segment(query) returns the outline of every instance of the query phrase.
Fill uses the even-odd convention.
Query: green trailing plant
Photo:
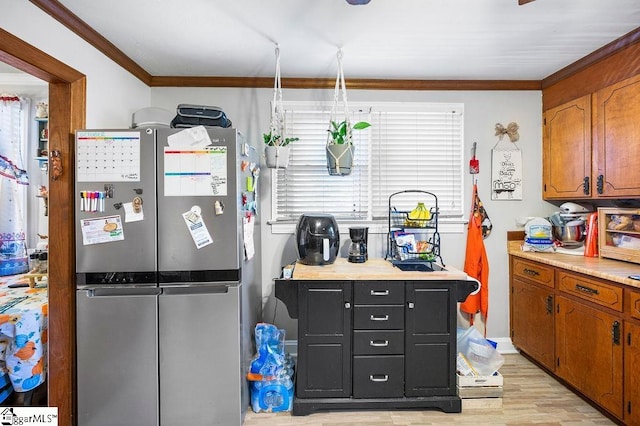
[[[331,137],[330,143],[335,144],[341,145],[347,143],[348,137],[347,133],[348,131],[365,129],[371,126],[371,124],[367,122],[361,121],[356,123],[351,126],[351,129],[348,129],[347,122],[346,120],[339,123],[331,120],[331,128],[327,131],[330,133]]]
[[[300,140],[296,137],[288,137],[283,140],[281,135],[270,131],[269,133],[263,134],[264,142],[267,146],[286,146],[291,143]]]

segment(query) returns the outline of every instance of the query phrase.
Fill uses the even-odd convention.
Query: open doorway
[[[86,85],[85,76],[72,68],[0,28],[0,61],[45,81],[49,83],[49,159],[56,150],[60,174],[54,180],[49,172],[49,255],[48,264],[49,286],[48,290],[49,308],[49,327],[48,336],[49,346],[48,405],[58,407],[58,419],[60,424],[73,424],[75,402],[74,392],[75,292],[75,281],[73,203],[73,186],[74,130],[85,126]]]
[[[5,64],[0,64],[0,309],[4,315],[0,322],[0,406],[47,405],[46,382],[48,363],[47,349],[48,345],[48,298],[47,294],[48,242],[48,83]]]

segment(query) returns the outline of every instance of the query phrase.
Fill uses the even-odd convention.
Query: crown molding
[[[364,90],[464,90],[541,90],[541,82],[536,80],[400,80],[378,79],[355,79],[346,80],[347,89]],[[273,77],[204,77],[182,76],[154,76],[151,80],[150,87],[235,87],[258,88],[273,88]],[[335,85],[335,79],[329,78],[282,78],[281,84],[283,88],[294,89],[333,89]]]

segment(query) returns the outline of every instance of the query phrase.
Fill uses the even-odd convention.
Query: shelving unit
[[[441,270],[444,265],[440,252],[440,236],[438,230],[438,220],[439,212],[437,196],[430,192],[419,190],[407,190],[391,194],[389,198],[387,252],[386,257],[397,267],[403,270],[419,270],[430,271]],[[423,216],[414,212],[420,204],[428,214]]]
[[[38,125],[37,138],[38,142],[36,154],[37,154],[35,159],[39,162],[40,169],[44,171],[48,171],[48,142],[49,138],[48,129],[48,118],[35,118]]]

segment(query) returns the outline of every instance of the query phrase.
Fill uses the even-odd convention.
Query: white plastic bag
[[[491,376],[504,364],[504,358],[493,346],[490,342],[488,342],[476,328],[471,327],[458,336],[457,342],[458,352],[462,354],[477,373],[482,376]]]

